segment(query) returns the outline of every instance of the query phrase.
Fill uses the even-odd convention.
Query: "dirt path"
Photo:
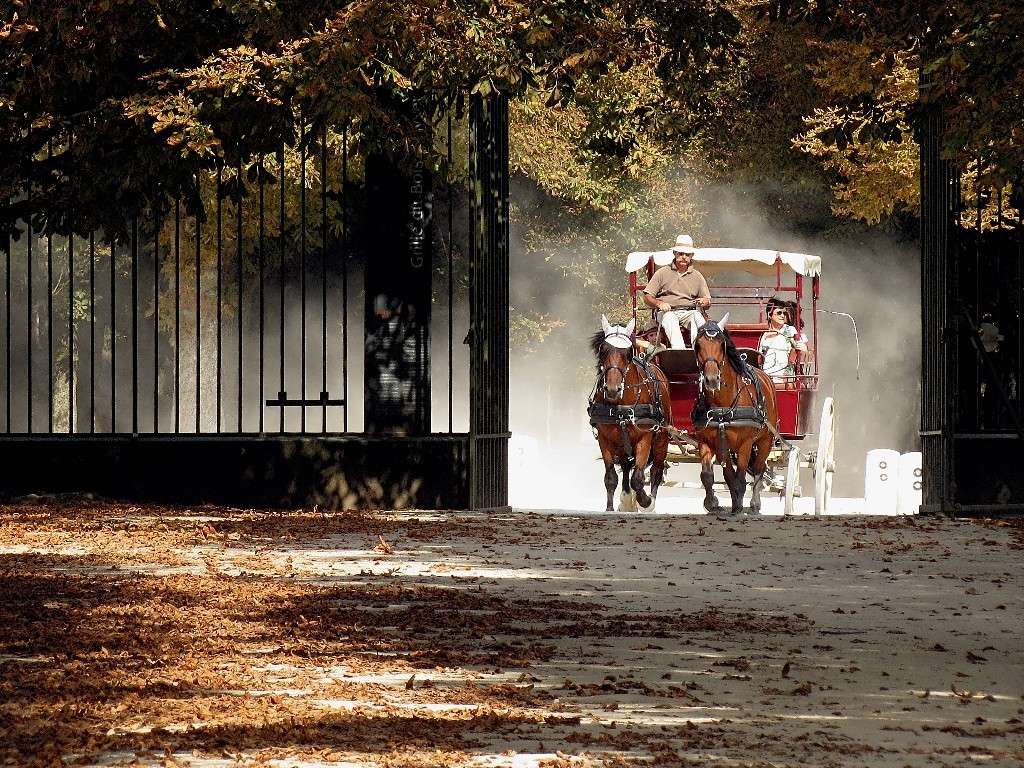
[[[0,764],[298,765],[399,766],[865,765],[1015,765],[1024,760],[1023,528],[928,519],[781,519],[713,523],[702,517],[601,517],[276,513],[43,502],[0,508]]]

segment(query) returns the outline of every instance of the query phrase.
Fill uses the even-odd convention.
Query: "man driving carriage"
[[[689,327],[692,318],[698,326],[703,324],[706,318],[704,312],[711,304],[711,297],[707,282],[703,275],[692,266],[695,252],[692,237],[683,233],[677,237],[673,250],[673,262],[655,271],[643,292],[644,303],[655,310],[655,319],[665,332],[671,348],[676,349],[686,348],[680,326]]]

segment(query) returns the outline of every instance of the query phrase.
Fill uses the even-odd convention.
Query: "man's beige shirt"
[[[666,302],[674,308],[687,304],[691,304],[698,298],[710,298],[710,292],[704,276],[691,265],[685,272],[680,273],[670,264],[658,269],[644,288],[644,292],[656,299]]]

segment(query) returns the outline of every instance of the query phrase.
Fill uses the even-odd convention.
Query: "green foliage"
[[[821,160],[825,168],[835,172],[833,212],[875,225],[899,211],[916,215],[919,203],[919,151],[908,116],[917,96],[917,58],[903,51],[890,56],[878,56],[866,45],[844,42],[818,44],[814,46],[822,52],[812,71],[825,100],[843,105],[818,107],[804,118],[807,130],[793,139],[794,147]],[[871,107],[860,106],[863,99],[871,97]]]
[[[1024,133],[1021,129],[1021,116],[1024,112],[1024,5],[1016,0],[926,0],[911,4],[872,0],[804,0],[792,4],[796,18],[808,34],[831,41],[842,41],[858,45],[871,52],[864,60],[881,62],[890,68],[901,56],[918,56],[925,82],[909,113],[911,121],[933,105],[941,105],[945,115],[945,154],[963,167],[979,161],[987,183],[998,184],[1019,173],[1024,164]],[[885,97],[884,87],[857,94],[858,106],[869,120],[884,131],[893,126],[877,96]]]
[[[121,0],[48,0],[10,5],[0,24],[0,136],[9,150],[0,160],[0,196],[18,197],[20,162],[52,141],[73,145],[36,182],[35,208],[46,230],[100,228],[123,235],[123,219],[152,206],[157,187],[198,203],[194,179],[200,171],[294,143],[298,116],[318,126],[345,121],[356,127],[365,148],[385,149],[400,158],[430,156],[432,123],[447,110],[459,107],[467,93],[499,89],[515,97],[531,89],[545,92],[549,105],[568,103],[582,77],[631,68],[632,62],[657,50],[654,65],[666,82],[681,68],[715,60],[736,21],[721,3],[600,0],[490,0],[416,0],[399,4],[377,0],[314,3],[226,0],[212,4],[178,0],[140,4]],[[74,188],[75,222],[47,215],[63,207],[72,157],[89,184]],[[105,213],[115,207],[118,222]]]

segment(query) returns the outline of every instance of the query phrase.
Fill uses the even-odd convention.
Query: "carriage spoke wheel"
[[[835,410],[833,398],[828,396],[824,402],[819,425],[818,436],[818,446],[813,467],[815,488],[815,515],[822,515],[826,512],[831,500],[833,478],[835,470],[834,454],[835,444]]]
[[[790,515],[794,513],[795,497],[800,495],[799,480],[799,476],[800,454],[799,449],[794,447],[788,451],[785,479],[784,494],[784,515]]]

